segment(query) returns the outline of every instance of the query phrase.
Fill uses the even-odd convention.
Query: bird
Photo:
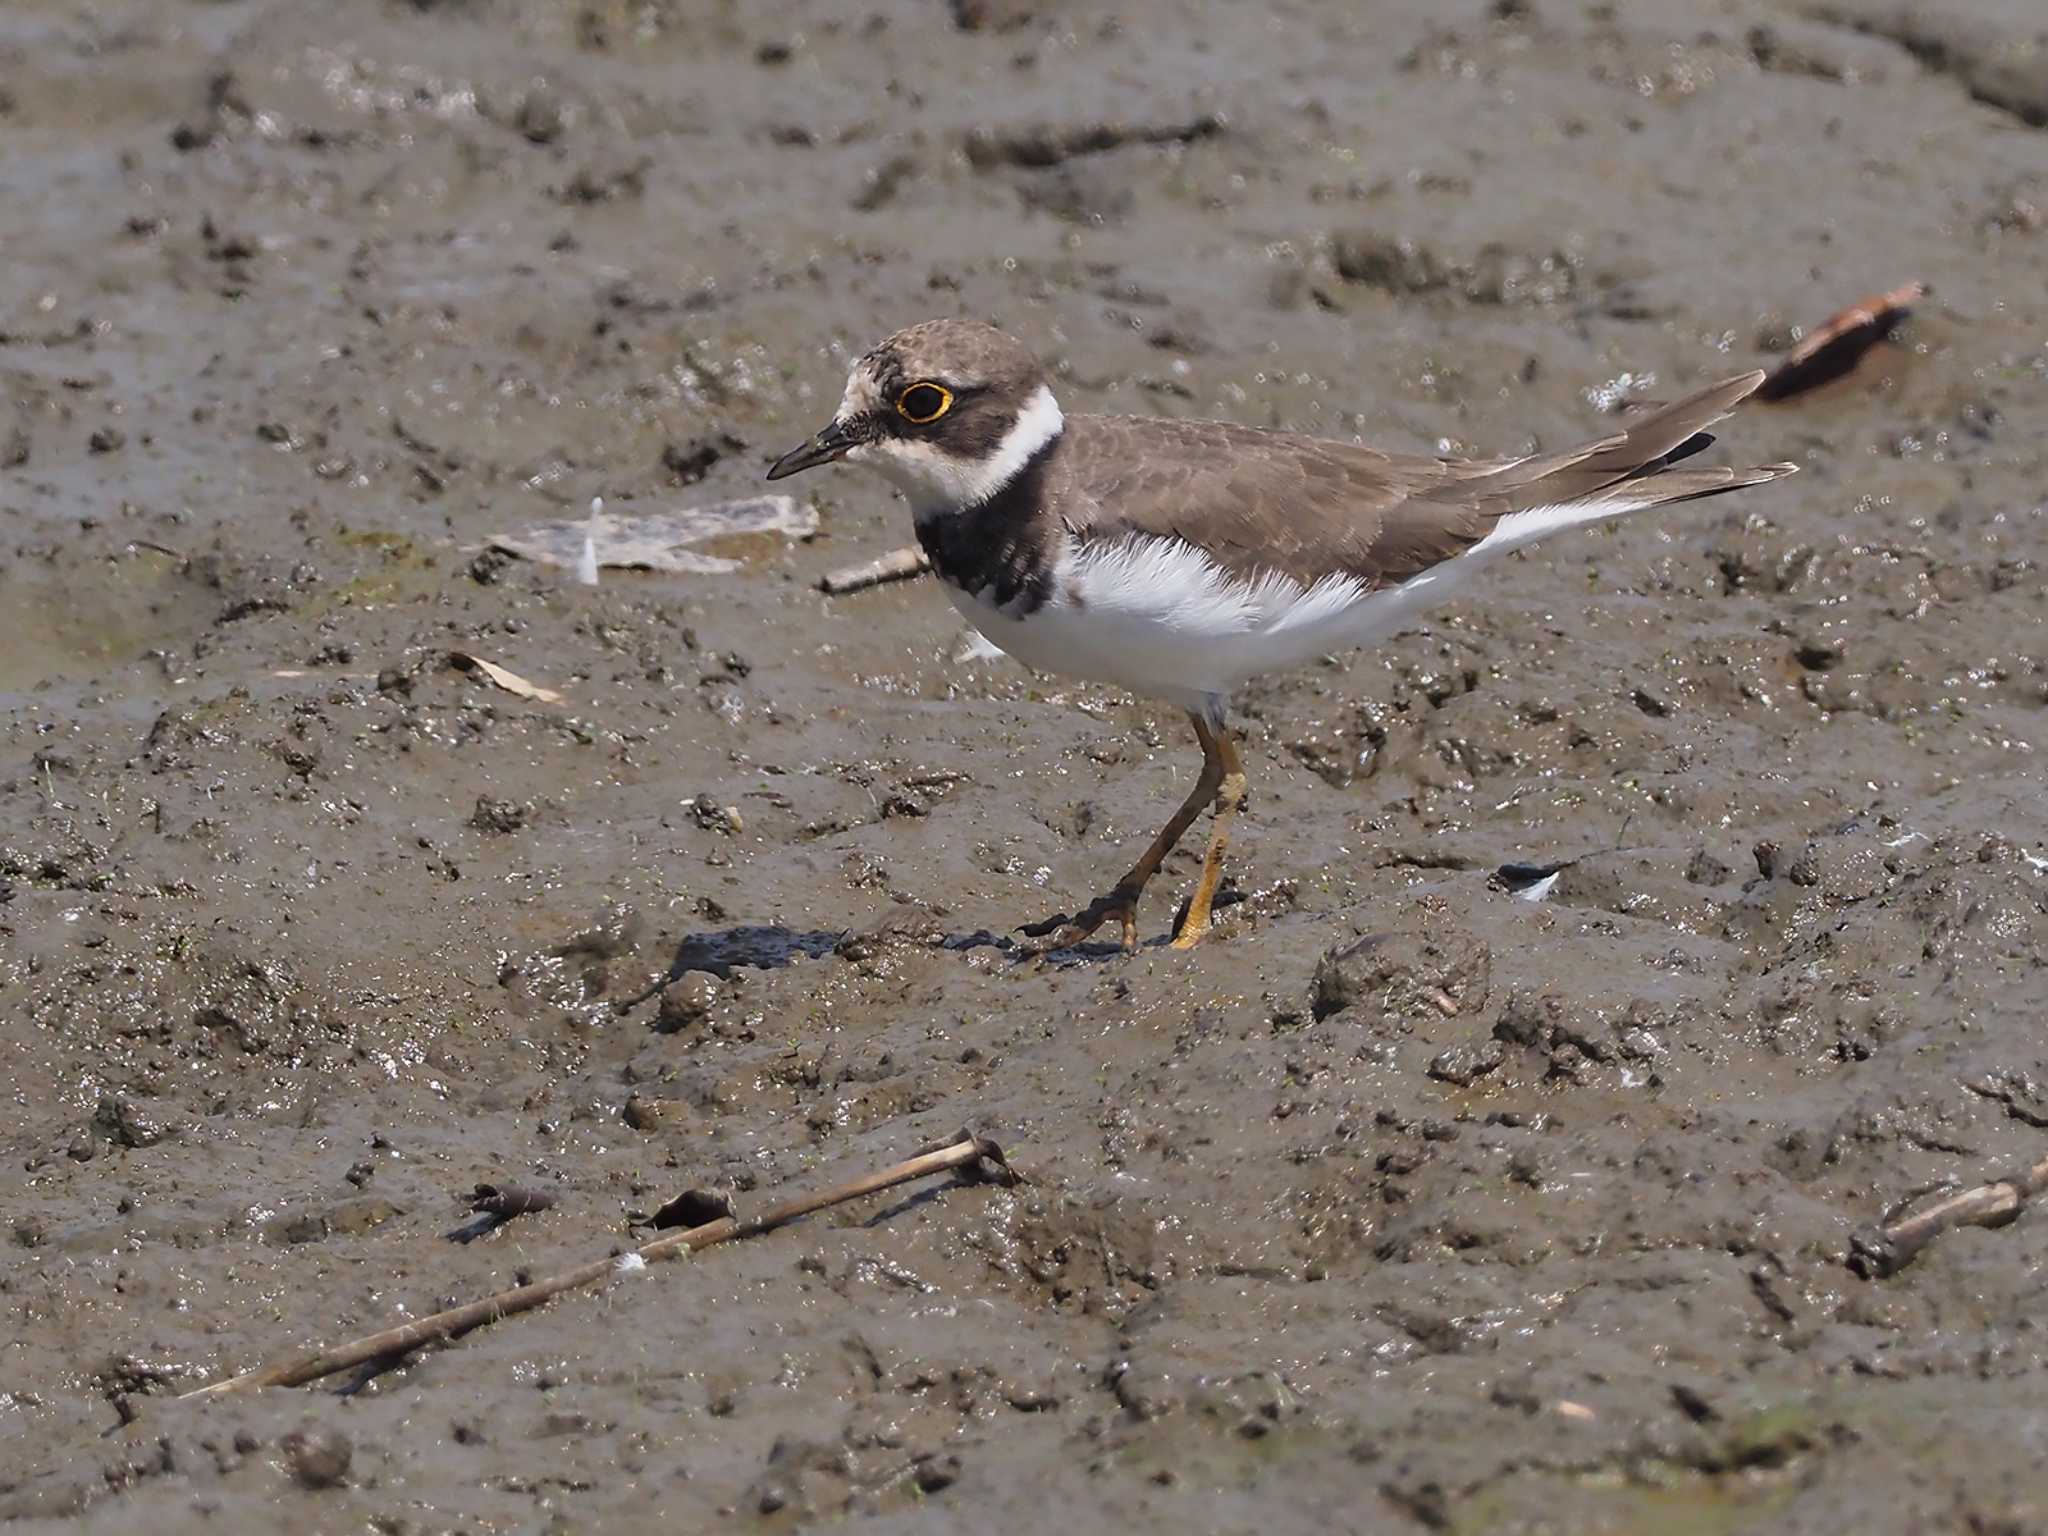
[[[1078,946],[1114,919],[1126,951],[1136,948],[1139,897],[1205,807],[1215,812],[1204,861],[1169,942],[1187,950],[1207,937],[1233,821],[1247,801],[1248,781],[1227,712],[1233,691],[1250,679],[1372,644],[1412,624],[1492,560],[1557,531],[1775,481],[1796,471],[1790,462],[1745,468],[1681,466],[1714,440],[1707,432],[1764,382],[1760,370],[1729,377],[1668,404],[1636,408],[1609,434],[1561,451],[1489,459],[1393,454],[1346,441],[1216,421],[1063,412],[1042,361],[1020,340],[975,319],[941,318],[903,328],[854,360],[833,419],[767,469],[769,481],[840,460],[878,472],[906,498],[918,541],[958,612],[992,645],[1033,669],[1117,686],[1186,711],[1204,757],[1196,785],[1127,873],[1084,909],[1020,927],[1028,952],[1044,955]]]

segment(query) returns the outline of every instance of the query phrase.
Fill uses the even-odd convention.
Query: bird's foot
[[[1228,918],[1219,919],[1216,913],[1215,900],[1221,894],[1225,908],[1242,900],[1242,896],[1234,891],[1228,894],[1220,893],[1213,881],[1200,884],[1185,898],[1176,912],[1170,945],[1173,949],[1185,951],[1216,937],[1218,930],[1232,926]]]
[[[1136,916],[1138,890],[1120,884],[1112,891],[1097,899],[1081,912],[1069,918],[1064,914],[1022,926],[1017,930],[1028,941],[1018,947],[1026,954],[1042,956],[1078,945],[1086,940],[1112,918],[1119,920],[1122,946],[1127,953],[1137,949]]]

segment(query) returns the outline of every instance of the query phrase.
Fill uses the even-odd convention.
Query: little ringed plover
[[[1030,667],[1120,686],[1186,709],[1205,757],[1198,784],[1128,873],[1082,912],[1026,927],[1040,953],[1075,945],[1115,917],[1126,949],[1136,946],[1136,903],[1150,878],[1207,804],[1217,812],[1206,859],[1172,943],[1189,948],[1206,934],[1232,819],[1246,798],[1246,777],[1225,718],[1230,694],[1249,678],[1371,643],[1413,622],[1489,561],[1558,530],[1784,478],[1795,465],[1673,468],[1712,442],[1705,431],[1759,387],[1762,372],[1745,373],[1624,419],[1615,433],[1564,451],[1501,459],[1453,459],[1383,453],[1356,444],[1218,422],[1062,413],[1039,361],[1019,342],[986,324],[946,318],[900,330],[855,362],[832,422],[769,469],[770,481],[839,459],[878,470],[907,497],[918,538],[957,609],[993,644]]]

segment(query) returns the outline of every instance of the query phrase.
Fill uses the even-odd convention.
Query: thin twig
[[[832,571],[820,579],[820,587],[826,594],[839,595],[864,590],[871,587],[920,575],[931,569],[930,558],[920,546],[906,546],[891,551],[873,561]]]
[[[650,1241],[636,1249],[594,1260],[561,1273],[310,1355],[273,1363],[181,1394],[182,1398],[206,1397],[259,1387],[300,1385],[360,1364],[401,1355],[429,1342],[455,1337],[476,1327],[536,1307],[558,1295],[618,1274],[633,1273],[649,1262],[762,1233],[811,1213],[939,1172],[965,1169],[978,1177],[1013,1178],[999,1146],[987,1139],[963,1133],[959,1140],[825,1190],[786,1199],[753,1216],[728,1216]]]
[[[1963,1226],[1995,1227],[2013,1220],[2033,1197],[2048,1189],[2048,1159],[1943,1200],[1919,1213],[1852,1239],[1849,1267],[1866,1278],[1885,1278],[1903,1268],[1932,1240],[1944,1232]]]
[[[179,551],[163,544],[141,539],[128,541],[126,548],[131,551],[145,551],[163,556],[176,562],[182,567],[190,566],[190,557]]]

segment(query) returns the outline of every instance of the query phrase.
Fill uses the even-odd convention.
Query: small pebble
[[[349,1437],[341,1431],[311,1421],[286,1435],[280,1443],[290,1470],[301,1485],[310,1489],[323,1489],[341,1484],[346,1478],[354,1452]]]

